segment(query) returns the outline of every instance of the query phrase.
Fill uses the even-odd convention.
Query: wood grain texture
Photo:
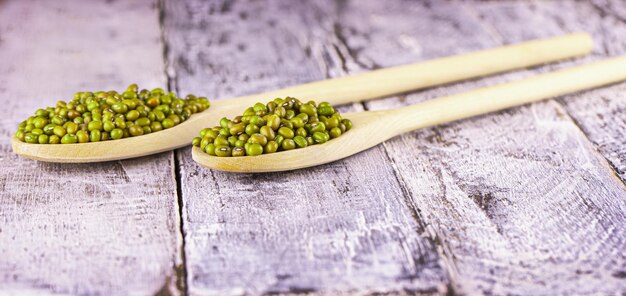
[[[5,115],[0,120],[0,246],[0,294],[178,294],[184,275],[180,251],[179,222],[174,173],[182,177],[183,211],[189,291],[193,294],[330,293],[535,294],[625,294],[626,194],[624,187],[624,84],[620,84],[514,110],[411,133],[343,161],[312,169],[263,175],[234,175],[204,170],[193,164],[188,149],[132,160],[89,165],[45,164],[19,158],[10,152],[9,140],[18,122],[38,106],[47,105],[83,89],[120,89],[133,81],[150,88],[165,83],[156,6],[148,1],[0,1],[0,97]],[[591,31],[599,42],[594,58],[624,53],[626,6],[620,1],[413,2],[397,1],[233,2],[169,1],[165,15],[169,66],[167,70],[172,88],[219,98],[268,90],[290,85],[584,29]],[[525,71],[366,103],[366,109],[387,109],[525,76],[555,67],[544,67],[536,71]],[[355,103],[341,111],[361,111],[363,106]]]
[[[442,251],[457,292],[472,294],[619,294],[626,290],[623,279],[625,203],[626,190],[605,161],[574,123],[560,104],[553,101],[420,131],[388,141],[384,146],[423,221],[427,224],[429,233],[443,244]],[[486,46],[502,42],[492,26],[488,26],[476,11],[495,4],[491,2],[462,5],[440,2],[415,4],[411,7],[373,2],[366,9],[363,3],[348,5],[342,23],[345,39],[357,64],[369,67],[383,67],[421,58],[434,58],[447,51],[468,50],[479,44]],[[368,109],[385,109],[528,75],[535,71],[523,71],[499,77],[428,90],[420,93],[367,103]],[[544,27],[539,24],[528,25],[521,21],[503,22],[494,27],[514,26],[533,28]],[[517,9],[516,2],[507,2],[510,11]],[[532,2],[537,6],[544,2]]]
[[[77,90],[122,89],[134,81],[145,87],[161,86],[164,80],[164,69],[159,36],[158,12],[151,1],[4,1],[0,2],[0,101],[4,110],[0,125],[0,155],[2,169],[0,175],[0,295],[54,294],[99,295],[151,294],[161,291],[177,295],[175,266],[180,264],[179,220],[176,199],[176,185],[173,176],[173,152],[133,160],[87,165],[41,163],[19,157],[11,153],[10,140],[20,120],[28,116],[39,107],[53,105],[57,100],[70,98]]]
[[[492,3],[479,6],[477,12],[486,25],[496,32],[497,38],[505,43],[516,42],[525,38],[538,38],[566,32],[584,30],[593,35],[596,45],[593,55],[585,60],[596,60],[626,53],[626,20],[626,1],[554,1],[539,4],[531,3]],[[600,89],[575,96],[568,96],[559,100],[567,112],[600,152],[609,162],[622,181],[626,183],[626,84],[619,84],[614,86]],[[528,26],[513,26],[512,23],[526,22]],[[536,31],[537,26],[544,29]]]
[[[273,292],[396,291],[409,288],[420,291],[446,291],[435,287],[451,283],[447,291],[470,294],[564,294],[581,293],[618,294],[626,289],[623,285],[625,188],[561,105],[554,101],[412,133],[344,161],[313,169],[284,174],[256,175],[232,175],[200,169],[191,162],[188,151],[180,151],[181,175],[190,181],[183,183],[185,232],[190,291],[198,293],[218,292],[231,294]],[[506,42],[479,12],[492,6],[493,2],[464,4],[441,2],[309,2],[298,5],[268,1],[245,6],[232,2],[188,3],[167,8],[175,16],[168,22],[172,84],[185,91],[212,93],[216,98],[315,79],[319,68],[327,76],[342,75],[489,47]],[[530,75],[538,71],[522,71],[513,74],[367,103],[368,110],[392,108],[464,90]],[[409,258],[430,258],[424,269],[435,276],[424,277],[422,271],[411,273],[420,278],[407,281],[407,277],[385,277],[381,270],[396,270],[407,263],[398,259],[395,237],[405,237],[421,247],[402,252]],[[402,217],[391,237],[372,239],[372,225],[386,225]],[[439,258],[431,253],[430,240],[408,236],[407,225],[422,235],[422,225],[438,246]],[[359,252],[337,254],[337,244]],[[324,212],[322,226],[312,217]],[[356,205],[366,205],[368,211],[353,210]],[[355,211],[365,218],[366,223],[359,223]],[[407,203],[414,220],[405,215]],[[521,21],[508,26],[525,26]],[[368,233],[355,239],[355,233]]]
[[[380,146],[349,159],[320,167],[292,172],[260,175],[249,174],[235,175],[203,169],[194,163],[188,150],[178,150],[182,183],[185,244],[189,292],[193,294],[244,294],[316,292],[320,293],[409,291],[423,293],[443,293],[447,291],[448,278],[431,240],[423,238],[423,226],[412,209],[405,204],[406,194],[398,182],[386,155]],[[178,89],[185,92],[201,92],[217,98],[251,93],[328,77],[346,74],[342,60],[340,37],[335,34],[333,24],[339,21],[334,4],[321,7],[312,2],[220,2],[181,1],[168,3],[165,22],[171,65],[169,73]],[[342,111],[359,110],[360,105],[345,107]]]

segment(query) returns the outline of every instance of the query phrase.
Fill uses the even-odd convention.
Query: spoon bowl
[[[240,106],[247,106],[245,101],[251,100],[246,98],[241,98],[236,100],[221,100],[212,103],[210,108],[200,113],[192,115],[189,119],[172,128],[141,136],[108,141],[73,144],[31,144],[22,142],[13,136],[12,141],[13,151],[19,155],[36,160],[66,163],[83,163],[108,161],[138,157],[171,150],[187,146],[202,128],[211,122],[217,122],[222,116],[233,116],[241,111]]]
[[[192,156],[195,161],[203,166],[213,169],[231,172],[272,172],[299,169],[327,163],[341,159],[372,147],[395,135],[387,134],[380,127],[387,125],[387,122],[381,122],[386,116],[387,111],[377,111],[373,112],[367,112],[349,113],[342,116],[350,119],[354,127],[337,138],[320,145],[314,145],[301,149],[297,149],[255,156],[233,157],[222,157],[212,156],[204,152],[198,147],[194,146],[192,150]]]
[[[497,111],[569,93],[601,86],[626,80],[626,55],[598,62],[539,75],[511,82],[474,90],[468,92],[435,99],[414,105],[392,110],[362,112],[346,114],[342,117],[352,120],[353,128],[342,135],[323,144],[309,146],[305,148],[254,156],[232,157],[222,157],[212,156],[193,146],[192,154],[194,161],[207,168],[224,171],[249,173],[286,171],[319,165],[345,158],[365,150],[396,136],[420,128],[427,127]]]

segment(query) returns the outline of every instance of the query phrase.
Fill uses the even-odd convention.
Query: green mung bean
[[[212,128],[205,128],[201,130],[199,136],[193,139],[192,145],[198,147],[208,154],[222,157],[233,156],[253,156],[308,147],[317,144],[321,144],[342,135],[352,127],[352,121],[343,118],[329,103],[323,102],[318,105],[313,101],[304,103],[294,98],[289,97],[274,99],[266,104],[258,103],[244,110],[241,116],[237,116],[231,120],[225,117],[220,119],[219,125]],[[154,117],[158,117],[157,112]]]
[[[203,111],[211,106],[207,98],[188,95],[184,99],[179,98],[172,92],[167,93],[161,89],[157,88],[150,91],[144,89],[140,91],[137,85],[133,83],[123,92],[110,91],[86,92],[77,92],[69,102],[58,101],[55,106],[36,110],[34,115],[21,122],[15,135],[18,140],[29,143],[50,144],[61,143],[65,144],[103,141],[147,134],[174,127],[189,118],[192,114]]]

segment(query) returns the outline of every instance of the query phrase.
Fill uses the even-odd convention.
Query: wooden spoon
[[[276,91],[226,100],[211,101],[212,107],[199,114],[195,114],[188,120],[173,128],[142,136],[102,142],[61,145],[39,144],[28,144],[13,138],[12,145],[14,153],[31,159],[54,162],[92,162],[116,160],[142,156],[170,150],[188,145],[202,128],[216,124],[220,118],[225,116],[231,118],[239,114],[246,108],[259,101],[264,102],[277,97],[293,96],[305,100],[327,101],[334,105],[371,99],[461,80],[532,66],[587,54],[592,50],[592,40],[588,34],[580,33],[547,39],[531,41],[515,45],[486,50],[407,65],[373,71],[358,75],[309,83]]]
[[[495,86],[487,87],[455,95],[435,99],[414,105],[392,110],[353,113],[342,116],[353,121],[353,128],[341,136],[326,143],[293,150],[255,156],[233,157],[224,157],[210,156],[195,146],[192,151],[193,159],[202,166],[212,169],[233,172],[272,172],[299,169],[324,164],[344,158],[360,152],[398,135],[417,129],[445,123],[529,103],[565,94],[626,80],[626,55],[615,58],[536,76]]]

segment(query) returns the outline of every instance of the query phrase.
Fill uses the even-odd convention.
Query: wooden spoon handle
[[[306,100],[327,101],[334,105],[344,104],[378,98],[428,87],[532,66],[587,54],[592,50],[593,44],[591,37],[585,33],[577,33],[552,38],[535,40],[518,44],[485,50],[406,65],[376,70],[356,75],[309,83],[279,90],[235,99],[249,105],[256,102],[278,97],[291,96]]]
[[[574,92],[619,82],[626,80],[626,55],[601,61],[543,74],[519,80],[449,96],[438,98],[414,105],[390,111],[386,115],[392,118],[403,118],[397,123],[403,126],[396,131],[396,135],[420,128],[436,125],[509,108]]]

